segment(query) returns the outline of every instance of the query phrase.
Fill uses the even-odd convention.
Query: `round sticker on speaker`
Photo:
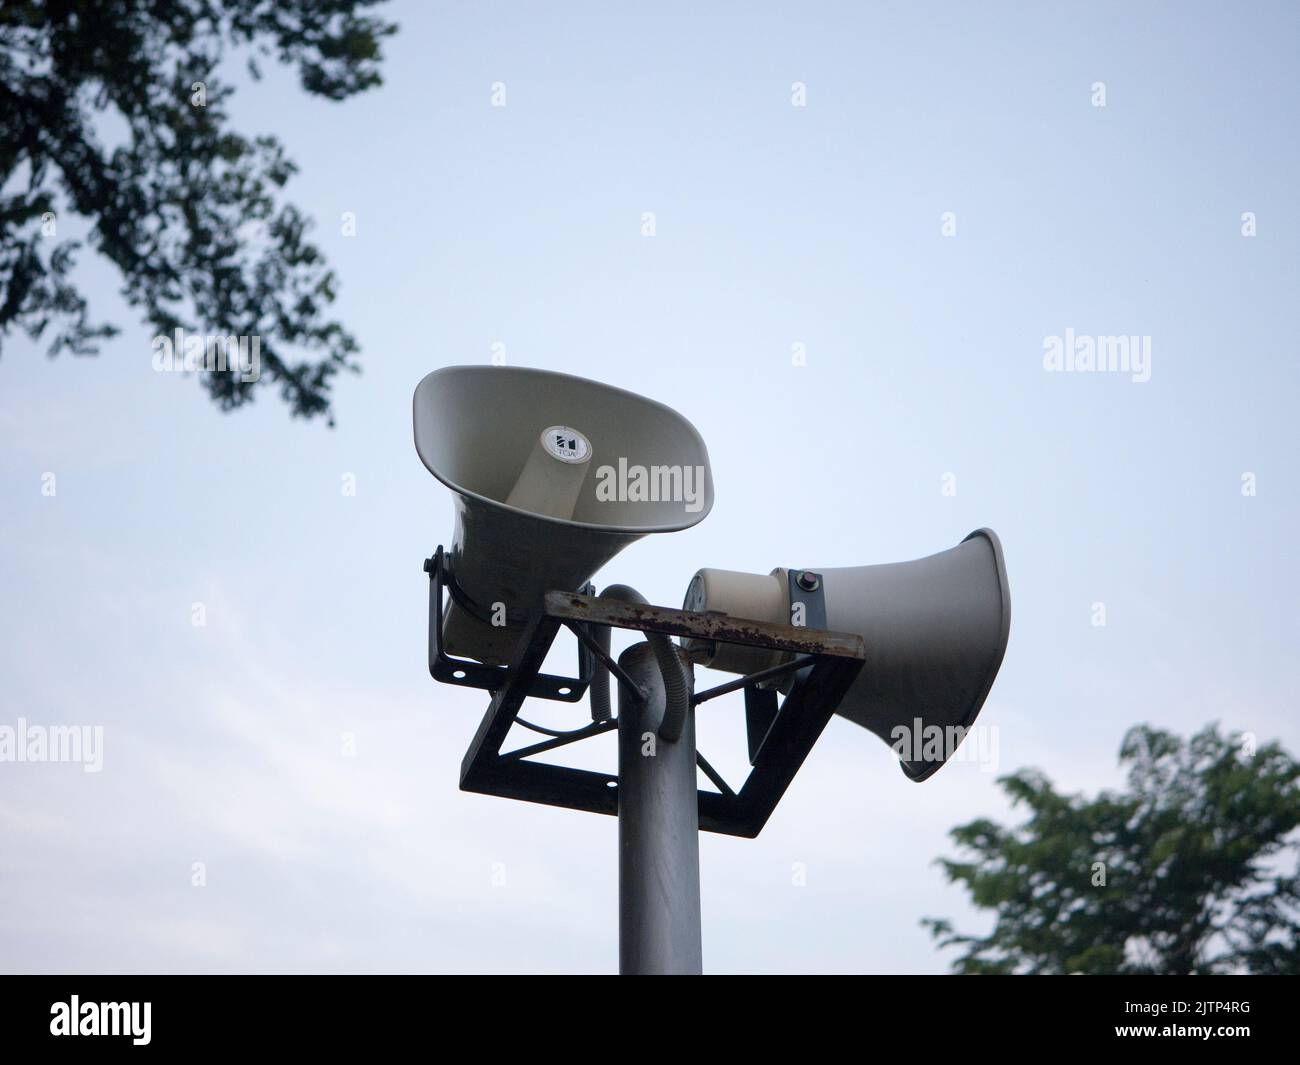
[[[547,453],[554,458],[567,463],[578,464],[587,461],[591,454],[591,445],[583,434],[568,426],[557,425],[548,427],[541,435],[541,441]]]

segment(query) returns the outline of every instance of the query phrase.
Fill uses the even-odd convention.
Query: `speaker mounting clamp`
[[[504,686],[508,678],[508,667],[489,665],[448,655],[442,641],[443,591],[472,611],[474,607],[457,587],[450,563],[443,546],[439,545],[433,556],[424,561],[424,570],[429,576],[428,660],[430,676],[441,682],[494,691]],[[577,702],[585,696],[592,676],[593,656],[584,643],[579,643],[578,651],[579,669],[576,679],[538,672],[531,680],[528,696],[558,701]],[[587,584],[583,591],[594,594],[594,586]]]

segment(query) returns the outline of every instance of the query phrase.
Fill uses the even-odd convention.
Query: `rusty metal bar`
[[[792,652],[861,660],[865,658],[865,648],[860,635],[734,618],[724,615],[692,612],[650,605],[642,605],[580,594],[552,591],[545,595],[545,613],[563,621],[575,621],[731,643],[736,643]]]

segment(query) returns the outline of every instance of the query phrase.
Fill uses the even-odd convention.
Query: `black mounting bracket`
[[[456,584],[452,568],[443,547],[439,545],[432,557],[424,561],[424,569],[430,579],[428,638],[428,658],[430,675],[437,681],[492,691],[502,688],[508,680],[509,668],[504,666],[494,666],[449,656],[442,645],[443,592],[470,608]],[[584,643],[578,642],[579,675],[575,679],[538,672],[532,679],[527,694],[532,697],[558,701],[575,702],[583,698],[589,686],[593,669],[593,656]],[[594,595],[596,588],[588,583],[581,592]]]
[[[826,613],[824,597],[824,585],[820,575],[811,571],[790,569],[787,573],[792,626],[820,630],[826,628]],[[744,686],[748,751],[751,766],[757,764],[766,738],[777,716],[779,707],[778,692],[774,686],[750,682]],[[795,671],[795,683],[806,680],[812,670],[809,665]],[[796,604],[802,604],[802,610],[795,611]]]
[[[756,747],[751,738],[751,770],[742,787],[734,791],[701,754],[697,765],[718,791],[698,790],[699,824],[703,830],[751,838],[758,835],[864,663],[865,653],[861,636],[808,628],[736,619],[714,613],[691,612],[555,590],[546,594],[543,611],[531,618],[519,640],[511,664],[492,678],[496,687],[486,713],[462,763],[460,789],[615,816],[618,810],[618,776],[531,761],[530,756],[615,729],[615,721],[598,721],[567,732],[548,732],[549,740],[504,753],[500,749],[540,676],[538,672],[561,626],[569,627],[586,644],[593,626],[604,626],[765,648],[786,653],[789,659],[778,665],[692,695],[692,707],[743,688],[748,706],[752,697],[772,704]],[[778,704],[776,690],[759,688],[758,684],[794,673],[792,689]]]

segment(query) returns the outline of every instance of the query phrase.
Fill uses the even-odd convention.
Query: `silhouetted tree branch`
[[[261,338],[261,379],[253,382],[233,372],[204,374],[203,383],[224,410],[251,400],[257,383],[274,381],[296,416],[330,415],[330,380],[340,368],[356,369],[357,341],[326,313],[336,294],[337,279],[308,237],[309,221],[280,195],[295,168],[274,136],[247,137],[229,129],[226,105],[233,90],[217,73],[232,49],[246,50],[252,76],[260,77],[258,56],[296,65],[305,91],[337,101],[379,84],[380,43],[397,28],[363,12],[379,0],[8,0],[0,8],[0,345],[14,327],[36,340],[49,339],[49,353],[95,354],[98,341],[117,332],[114,326],[92,321],[87,301],[70,280],[81,242],[58,239],[59,219],[69,211],[90,221],[89,244],[120,270],[125,298],[163,335],[179,327]],[[115,147],[104,144],[109,130],[124,130]]]

